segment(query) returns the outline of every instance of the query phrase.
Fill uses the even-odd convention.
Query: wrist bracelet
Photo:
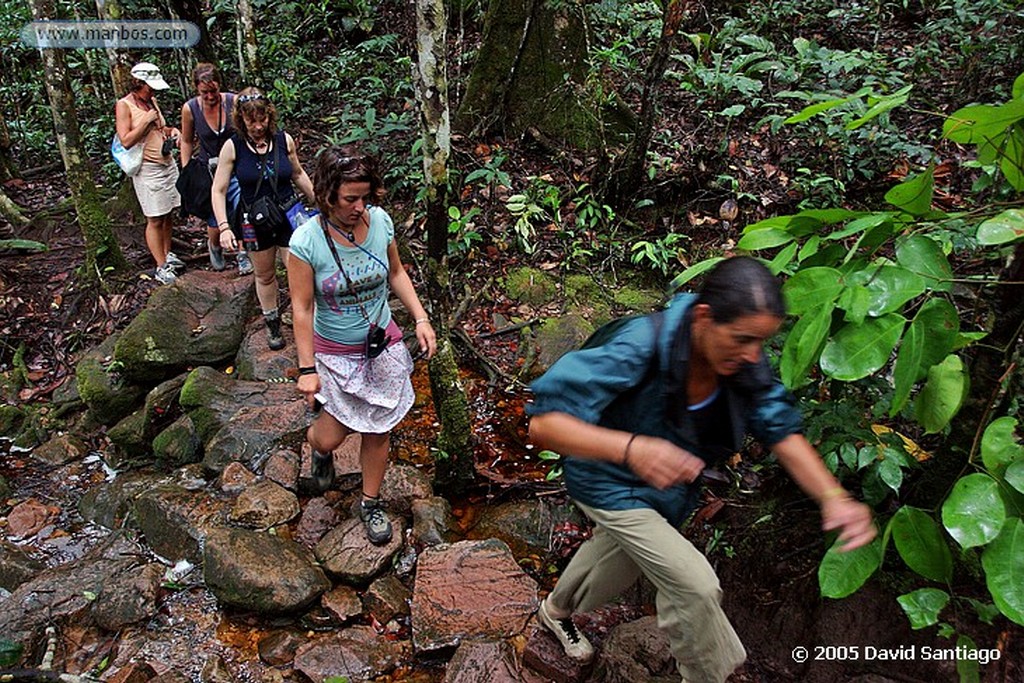
[[[316,366],[299,366],[298,371],[299,375],[304,375],[317,374]]]
[[[623,458],[621,464],[629,468],[629,460],[630,448],[634,441],[638,435],[637,433],[633,433],[628,440],[623,453]]]
[[[819,499],[822,503],[830,500],[849,497],[849,493],[841,486],[837,486],[829,489],[820,494]]]
[[[424,323],[430,323],[429,318],[419,318],[414,321],[415,325],[418,325]]]

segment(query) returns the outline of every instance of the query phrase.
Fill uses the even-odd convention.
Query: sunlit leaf
[[[833,302],[843,289],[842,273],[834,268],[820,267],[801,269],[784,283],[783,288],[787,309],[790,314],[799,316]]]
[[[981,442],[981,450],[982,460],[987,470],[995,476],[1001,476],[1012,463],[1024,460],[1024,445],[1018,442],[1016,435],[1018,422],[1014,417],[1004,416],[992,421],[986,428],[983,434]]]
[[[882,368],[888,360],[901,336],[906,320],[895,312],[882,317],[869,319],[861,324],[849,324],[843,327],[826,345],[821,355],[820,366],[827,376],[844,381],[853,381],[864,378]]]
[[[1024,493],[1024,460],[1013,463],[1006,470],[1004,476],[1006,482],[1020,493]]]
[[[689,267],[673,279],[669,288],[674,291],[694,278],[710,270],[716,265],[725,259],[723,257],[713,257],[700,262]]]
[[[737,248],[751,251],[755,251],[777,247],[791,242],[794,238],[792,234],[786,231],[773,228],[753,231],[745,233],[741,238],[737,244]]]
[[[904,303],[924,293],[926,286],[924,278],[900,266],[884,265],[873,271],[872,276],[865,286],[870,295],[870,301],[868,309],[868,316],[877,317],[883,314],[900,310]]]
[[[847,130],[856,130],[868,122],[884,113],[904,104],[908,101],[913,85],[908,85],[889,95],[881,97],[864,115],[846,125]]]
[[[909,568],[926,578],[941,582],[949,582],[952,576],[952,557],[948,545],[939,525],[933,517],[925,511],[909,506],[902,506],[893,516],[889,523],[895,546],[901,557]]]
[[[989,246],[1010,243],[1024,236],[1024,211],[1017,209],[1007,209],[996,216],[981,223],[978,228],[977,237],[980,244]]]
[[[939,615],[948,603],[950,596],[944,591],[932,588],[924,588],[899,596],[897,600],[907,617],[913,629],[918,630],[938,623]]]
[[[788,124],[800,123],[809,119],[816,115],[847,103],[853,99],[851,96],[846,98],[834,99],[808,106],[796,114],[784,120],[783,123]]]
[[[941,512],[943,524],[952,537],[964,548],[969,548],[984,545],[998,537],[1006,519],[1006,513],[1003,501],[999,494],[998,483],[991,477],[985,474],[973,473],[959,479],[946,499],[943,503]]]
[[[995,540],[987,547],[982,555],[982,565],[985,571],[986,583],[996,605],[1005,616],[1019,625],[1024,625],[1024,521],[1016,518],[1009,521]]]
[[[829,548],[819,565],[818,574],[820,592],[822,596],[836,599],[846,597],[860,588],[880,566],[883,554],[882,539],[876,538],[869,544],[847,552],[840,552],[841,545],[838,541]]]

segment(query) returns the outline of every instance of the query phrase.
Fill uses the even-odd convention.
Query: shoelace
[[[574,644],[580,643],[580,635],[571,618],[557,619],[562,629],[566,634],[569,640]]]
[[[373,507],[365,507],[364,509],[366,516],[366,522],[372,526],[376,526],[385,524],[386,520],[385,514],[382,508],[375,506]]]

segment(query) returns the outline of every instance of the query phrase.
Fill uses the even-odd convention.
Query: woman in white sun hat
[[[115,109],[117,134],[126,150],[139,144],[143,145],[143,162],[140,170],[132,177],[134,188],[143,212],[147,219],[145,239],[156,264],[155,278],[164,285],[175,281],[175,268],[184,268],[184,264],[171,250],[172,212],[180,206],[180,197],[175,187],[179,169],[169,151],[177,145],[180,134],[178,129],[168,125],[156,102],[155,93],[169,88],[158,67],[149,62],[140,62],[131,69],[132,80],[129,93],[117,101]]]

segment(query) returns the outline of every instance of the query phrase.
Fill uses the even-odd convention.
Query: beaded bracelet
[[[419,318],[414,321],[415,325],[418,325],[424,323],[429,323],[429,318]]]

